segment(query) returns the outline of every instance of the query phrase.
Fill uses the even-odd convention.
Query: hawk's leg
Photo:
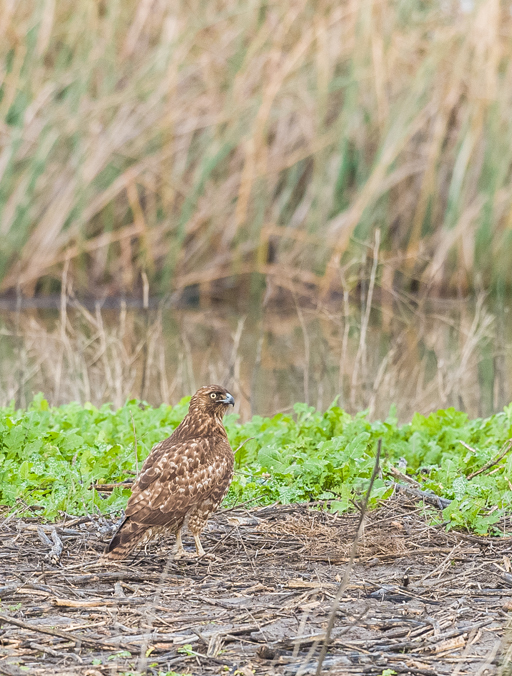
[[[187,523],[189,532],[193,535],[196,547],[197,555],[199,557],[212,560],[216,560],[216,555],[205,553],[200,540],[200,535],[206,526],[208,518],[218,505],[210,500],[199,505],[192,509],[188,516]]]
[[[187,558],[191,555],[184,550],[181,537],[181,528],[177,531],[176,536],[176,545],[177,549],[175,554],[174,556],[175,560],[177,560],[183,558]]]
[[[200,557],[205,555],[205,552],[200,541],[199,534],[194,534],[194,538],[197,552],[197,556]]]
[[[202,555],[199,551],[199,549],[197,553],[187,552],[184,548],[182,543],[181,534],[181,527],[176,534],[176,543],[177,549],[174,558],[175,560],[196,558]],[[199,543],[199,547],[200,547],[203,554],[205,552],[202,550],[201,543]]]
[[[204,550],[200,541],[199,534],[195,534],[194,537],[198,557],[203,557],[205,558],[213,561],[218,560],[216,556],[212,553],[206,553]]]

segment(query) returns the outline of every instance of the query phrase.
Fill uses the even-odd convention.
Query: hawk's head
[[[189,408],[189,412],[204,413],[221,419],[228,409],[229,405],[234,405],[234,398],[224,387],[217,385],[211,385],[200,388],[192,397]]]

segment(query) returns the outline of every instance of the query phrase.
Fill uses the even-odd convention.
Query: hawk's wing
[[[233,461],[229,443],[218,437],[190,439],[186,441],[169,443],[165,440],[156,445],[146,460],[128,502],[125,514],[131,521],[149,526],[170,525],[183,519],[191,507],[206,500],[212,492],[223,484],[228,485],[230,481]],[[229,452],[222,452],[224,445]]]

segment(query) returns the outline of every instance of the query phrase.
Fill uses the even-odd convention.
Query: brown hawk
[[[156,444],[147,458],[135,483],[125,511],[125,517],[103,556],[104,559],[115,560],[124,559],[135,549],[162,533],[176,533],[177,543],[176,558],[188,556],[183,548],[180,534],[185,525],[194,537],[198,556],[205,555],[199,536],[206,525],[208,518],[218,507],[228,490],[233,474],[234,457],[222,420],[229,406],[234,404],[234,398],[224,387],[211,385],[199,389],[191,399],[188,413],[171,436]]]

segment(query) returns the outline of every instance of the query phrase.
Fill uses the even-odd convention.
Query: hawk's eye
[[[217,395],[217,394],[213,392],[213,393],[210,394],[210,396],[212,399],[216,399]]]

